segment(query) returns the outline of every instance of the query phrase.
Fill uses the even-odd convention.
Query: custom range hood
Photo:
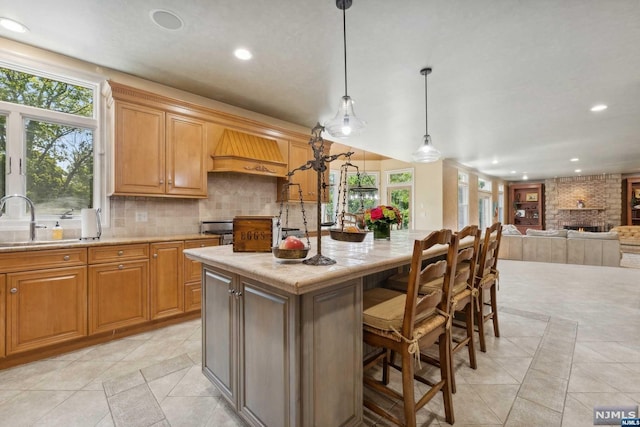
[[[286,177],[288,171],[277,141],[233,130],[225,129],[212,154],[213,164],[212,172],[232,172],[279,177]]]

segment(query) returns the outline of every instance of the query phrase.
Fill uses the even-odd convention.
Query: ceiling
[[[563,176],[640,172],[640,0],[402,0],[355,0],[346,13],[348,69],[348,93],[356,102],[355,113],[369,123],[364,133],[341,143],[406,161],[421,144],[425,130],[425,81],[419,70],[427,65],[434,69],[428,78],[428,124],[433,143],[446,157],[485,173],[511,180],[538,179]],[[342,37],[342,13],[333,0],[113,0],[109,1],[63,0],[21,0],[0,4],[0,15],[18,20],[31,30],[21,35],[0,28],[0,36],[97,64],[310,128],[318,121],[323,123],[334,115],[345,89]],[[175,12],[185,23],[181,30],[171,31],[158,27],[149,17],[154,8]],[[240,45],[252,51],[253,59],[243,63],[231,54]],[[602,103],[609,107],[601,113],[590,112],[591,106]]]

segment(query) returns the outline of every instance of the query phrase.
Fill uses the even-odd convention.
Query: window
[[[0,194],[26,194],[34,203],[38,217],[56,218],[68,211],[78,216],[81,208],[96,207],[94,173],[94,143],[98,125],[96,108],[97,84],[77,81],[58,76],[45,76],[31,70],[0,66],[0,170],[2,174],[0,181]],[[26,209],[7,209],[8,217],[20,218],[25,215]]]
[[[413,228],[412,215],[413,181],[413,169],[388,171],[387,173],[387,199],[389,204],[398,208],[402,215],[402,229]]]
[[[492,198],[492,182],[481,178],[478,178],[478,208],[479,228],[483,230],[490,226],[492,222],[493,213],[491,200]]]
[[[460,230],[469,224],[469,181],[468,174],[462,172],[458,172],[458,230]]]

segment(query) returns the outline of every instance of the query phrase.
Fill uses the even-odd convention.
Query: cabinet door
[[[165,119],[163,111],[147,107],[121,102],[116,102],[115,137],[115,160],[114,165],[115,173],[115,194],[147,194],[156,195],[165,193]]]
[[[166,117],[166,194],[197,197],[207,197],[207,171],[206,154],[207,146],[205,122],[168,113]]]
[[[5,352],[5,339],[6,335],[5,322],[5,302],[6,298],[5,296],[6,278],[6,274],[0,274],[0,357],[4,357],[6,353]]]
[[[294,308],[295,304],[294,297],[243,279],[239,299],[239,331],[240,353],[239,358],[241,362],[239,374],[239,412],[249,419],[254,420],[254,425],[285,426],[294,425],[297,402],[294,391],[297,385],[291,374],[292,368],[296,363],[296,354],[295,335],[297,331],[292,330],[295,323]]]
[[[290,182],[300,184],[303,200],[308,201],[313,201],[317,200],[316,192],[317,190],[317,173],[312,169],[298,171],[290,178]],[[307,144],[299,142],[290,142],[289,149],[289,171],[303,165],[309,160],[313,159],[313,153],[311,147]],[[289,186],[289,200],[299,200],[298,186]]]
[[[236,310],[238,298],[234,292],[232,277],[205,267],[203,277],[205,281],[203,292],[205,302],[203,309],[204,346],[203,351],[203,372],[217,387],[229,402],[233,408],[237,409],[237,372],[239,360],[237,354],[238,350],[237,325],[237,315]]]
[[[89,270],[89,333],[92,334],[116,329],[145,322],[149,319],[148,284],[148,277],[149,261],[136,261],[132,262],[90,265]]]
[[[184,312],[183,252],[183,242],[151,243],[151,262],[150,299],[151,319],[156,319],[165,317]]]
[[[86,336],[87,332],[87,296],[86,267],[68,267],[7,274],[7,304],[6,308],[7,324],[6,353],[9,355]]]

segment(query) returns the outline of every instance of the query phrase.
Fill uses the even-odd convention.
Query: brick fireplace
[[[620,174],[604,174],[576,177],[564,177],[545,180],[545,212],[547,229],[570,229],[586,231],[608,231],[613,227],[621,224],[622,206],[621,191],[622,179]]]

